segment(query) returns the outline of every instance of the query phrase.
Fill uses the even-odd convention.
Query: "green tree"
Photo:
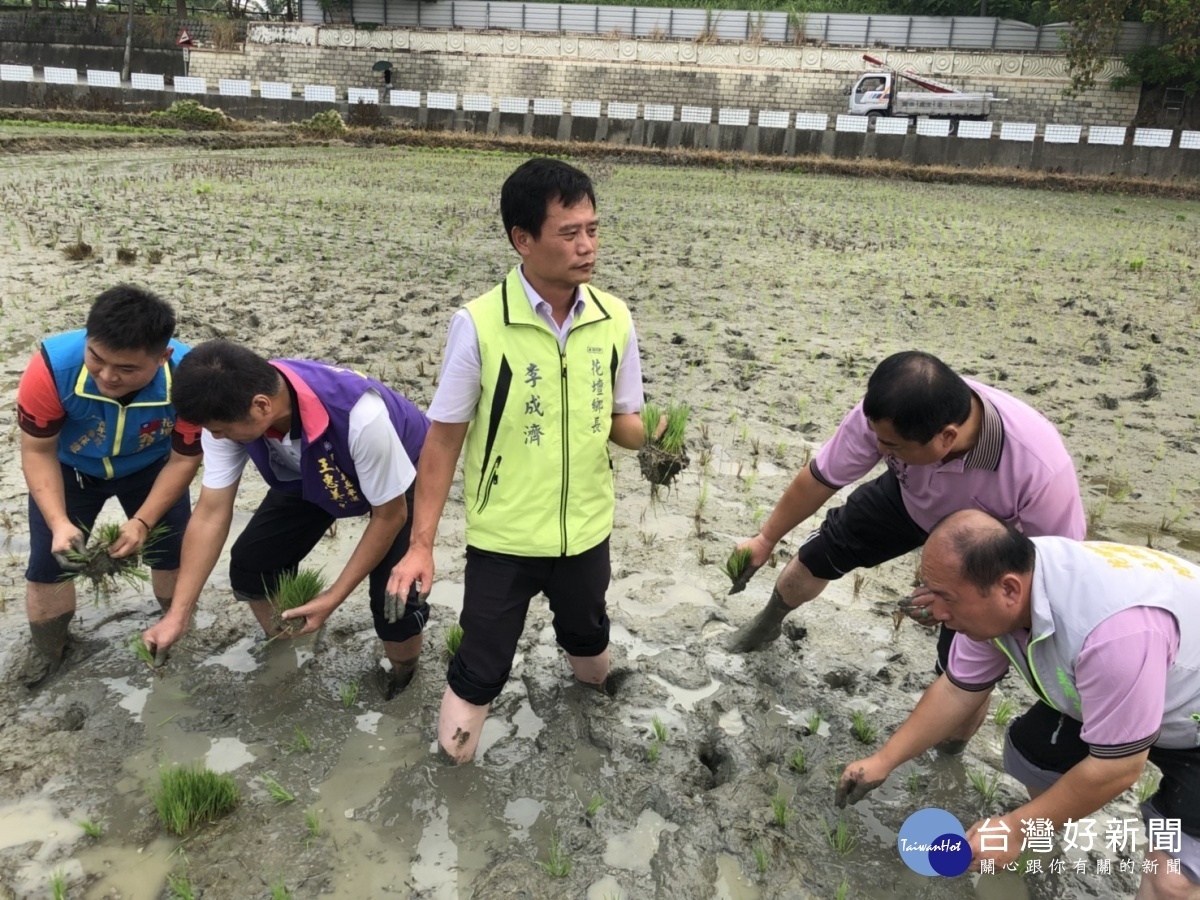
[[[1132,21],[1160,26],[1165,39],[1161,46],[1143,48],[1125,58],[1129,73],[1118,80],[1118,84],[1182,85],[1192,96],[1200,85],[1200,0],[1059,0],[1057,9],[1061,16],[1075,24],[1074,31],[1063,38],[1072,76],[1072,91],[1078,93],[1091,87],[1113,51],[1123,22]]]

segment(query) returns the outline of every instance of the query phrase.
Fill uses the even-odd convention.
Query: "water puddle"
[[[260,661],[253,651],[258,642],[257,637],[249,636],[240,639],[219,654],[206,658],[200,662],[200,666],[221,666],[234,673],[247,673],[252,672],[259,667]]]
[[[117,678],[115,679],[100,679],[101,683],[105,685],[121,697],[118,706],[130,712],[136,722],[142,722],[142,714],[151,692],[151,687],[136,688],[131,685],[128,678]]]
[[[732,736],[736,736],[744,733],[746,727],[745,722],[741,714],[738,710],[734,709],[721,714],[718,719],[718,726],[728,734]]]
[[[644,657],[652,657],[662,652],[663,648],[655,646],[640,638],[635,636],[625,627],[613,622],[610,627],[610,642],[622,648],[625,652],[626,658],[631,661]]]
[[[648,678],[664,687],[670,695],[668,703],[684,712],[694,712],[697,703],[714,695],[724,683],[714,679],[707,685],[698,689],[685,689],[672,684],[665,679],[655,674],[649,674]]]
[[[534,824],[544,808],[543,804],[530,798],[520,798],[507,802],[503,814],[505,820],[515,826],[513,837],[519,840],[527,839],[529,830]]]
[[[383,715],[381,712],[373,711],[369,711],[355,717],[356,727],[361,732],[372,735],[377,734],[379,723]]]
[[[256,757],[249,750],[246,744],[233,736],[213,739],[210,747],[204,756],[204,763],[207,768],[216,773],[229,773],[254,761]]]
[[[76,857],[84,872],[99,878],[89,882],[87,896],[98,898],[120,897],[124,900],[156,900],[160,897],[173,863],[172,858],[178,843],[166,837],[161,837],[144,847],[111,846],[104,841],[82,850]]]
[[[669,822],[653,810],[645,809],[640,814],[636,825],[628,831],[609,837],[604,854],[604,864],[617,868],[650,873],[653,858],[658,849],[659,837],[663,831],[675,832],[679,826]]]
[[[584,900],[630,900],[630,896],[613,876],[606,876],[589,885]]]
[[[789,710],[780,704],[776,704],[766,713],[766,721],[769,726],[776,727],[783,725],[808,728],[814,717],[821,714],[815,709],[805,709],[795,712]],[[817,736],[828,737],[830,733],[829,723],[822,716],[816,732]]]
[[[760,892],[757,886],[742,872],[740,864],[735,857],[726,853],[717,854],[718,875],[714,885],[715,892],[714,900],[759,900]]]

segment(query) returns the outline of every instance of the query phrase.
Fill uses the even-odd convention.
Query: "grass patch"
[[[88,819],[76,821],[76,823],[84,832],[89,837],[95,839],[101,838],[105,832],[105,828],[103,823]]]
[[[269,775],[263,775],[263,783],[272,799],[276,804],[284,804],[292,802],[296,799],[294,794],[289,791],[279,783],[276,779]]]
[[[277,630],[292,633],[299,632],[304,626],[306,619],[283,619],[282,613],[301,607],[310,602],[327,589],[328,581],[320,570],[301,568],[294,573],[288,573],[278,579],[274,592],[270,598],[273,610],[272,624]]]
[[[998,778],[995,774],[990,774],[981,769],[972,769],[967,772],[968,780],[971,785],[980,796],[985,806],[989,807],[994,804],[999,785]]]
[[[150,573],[142,564],[147,553],[167,532],[167,528],[160,524],[151,529],[141,551],[135,554],[117,559],[109,555],[109,548],[120,538],[121,526],[117,523],[109,523],[96,527],[86,535],[86,542],[82,549],[74,546],[63,554],[67,562],[67,570],[63,576],[63,581],[84,582],[90,584],[95,604],[108,598],[123,585],[139,589],[150,581]]]
[[[864,744],[869,744],[873,742],[877,735],[877,729],[862,711],[853,712],[851,728],[852,733],[857,740]]]
[[[299,123],[297,127],[314,136],[323,137],[337,137],[346,135],[349,130],[345,122],[337,110],[327,110],[316,114],[310,118]]]
[[[148,115],[154,119],[161,119],[192,128],[212,130],[222,130],[230,127],[231,119],[224,111],[203,106],[197,99],[184,99],[173,102],[166,110],[153,111]]]
[[[189,877],[185,874],[173,874],[168,874],[167,881],[167,887],[169,900],[196,900],[196,893]]]
[[[789,807],[789,800],[780,793],[776,793],[772,798],[771,805],[773,815],[775,823],[781,828],[785,828],[791,819],[792,813]]]
[[[586,809],[586,816],[590,818],[595,816],[598,811],[606,804],[606,800],[598,791],[592,795]]]
[[[792,755],[788,761],[788,767],[799,774],[804,774],[807,770],[808,765],[806,753],[803,748],[798,748]]]
[[[538,863],[541,868],[549,875],[554,878],[564,878],[572,871],[573,865],[563,851],[557,837],[552,835],[550,841],[546,860]]]
[[[182,133],[181,129],[146,126],[137,126],[117,124],[85,123],[15,119],[0,119],[0,127],[18,127],[24,129],[42,129],[75,132],[102,132],[177,135]]]
[[[445,635],[445,647],[448,657],[453,658],[456,654],[461,644],[463,636],[463,628],[459,623],[455,622],[449,626]]]
[[[240,790],[231,776],[212,772],[201,767],[195,768],[180,767],[159,771],[159,789],[151,797],[159,817],[169,832],[178,836],[184,836],[201,823],[214,820],[232,811],[240,800]]]
[[[288,753],[307,753],[312,751],[315,745],[309,736],[297,725],[294,728],[294,737],[292,741],[288,742],[284,745],[285,749]]]
[[[840,855],[847,856],[854,850],[858,842],[858,836],[854,829],[845,821],[839,821],[836,826],[832,828],[823,819],[823,824],[829,846]]]
[[[992,718],[997,726],[1005,727],[1012,719],[1018,707],[1015,701],[1010,698],[1003,698],[997,706]]]

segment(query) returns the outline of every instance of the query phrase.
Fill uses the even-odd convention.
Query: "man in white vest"
[[[1100,542],[1078,542],[1056,537],[1029,538],[980,510],[953,513],[936,526],[925,546],[921,577],[931,596],[931,616],[956,630],[946,672],[928,688],[909,717],[878,753],[848,765],[842,775],[836,797],[840,806],[861,799],[899,765],[930,748],[987,707],[992,688],[1011,666],[1019,672],[1040,699],[1007,728],[1004,769],[1028,788],[1031,801],[1004,816],[977,823],[967,831],[976,870],[984,859],[999,867],[1018,858],[1022,847],[1023,820],[1049,820],[1056,831],[1090,816],[1139,780],[1148,759],[1162,771],[1162,783],[1142,808],[1150,837],[1139,898],[1200,898],[1200,567],[1153,549]]]

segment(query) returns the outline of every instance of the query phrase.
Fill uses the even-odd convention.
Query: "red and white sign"
[[[189,47],[193,46],[192,40],[186,28],[181,30],[177,39],[177,46],[184,47]]]

